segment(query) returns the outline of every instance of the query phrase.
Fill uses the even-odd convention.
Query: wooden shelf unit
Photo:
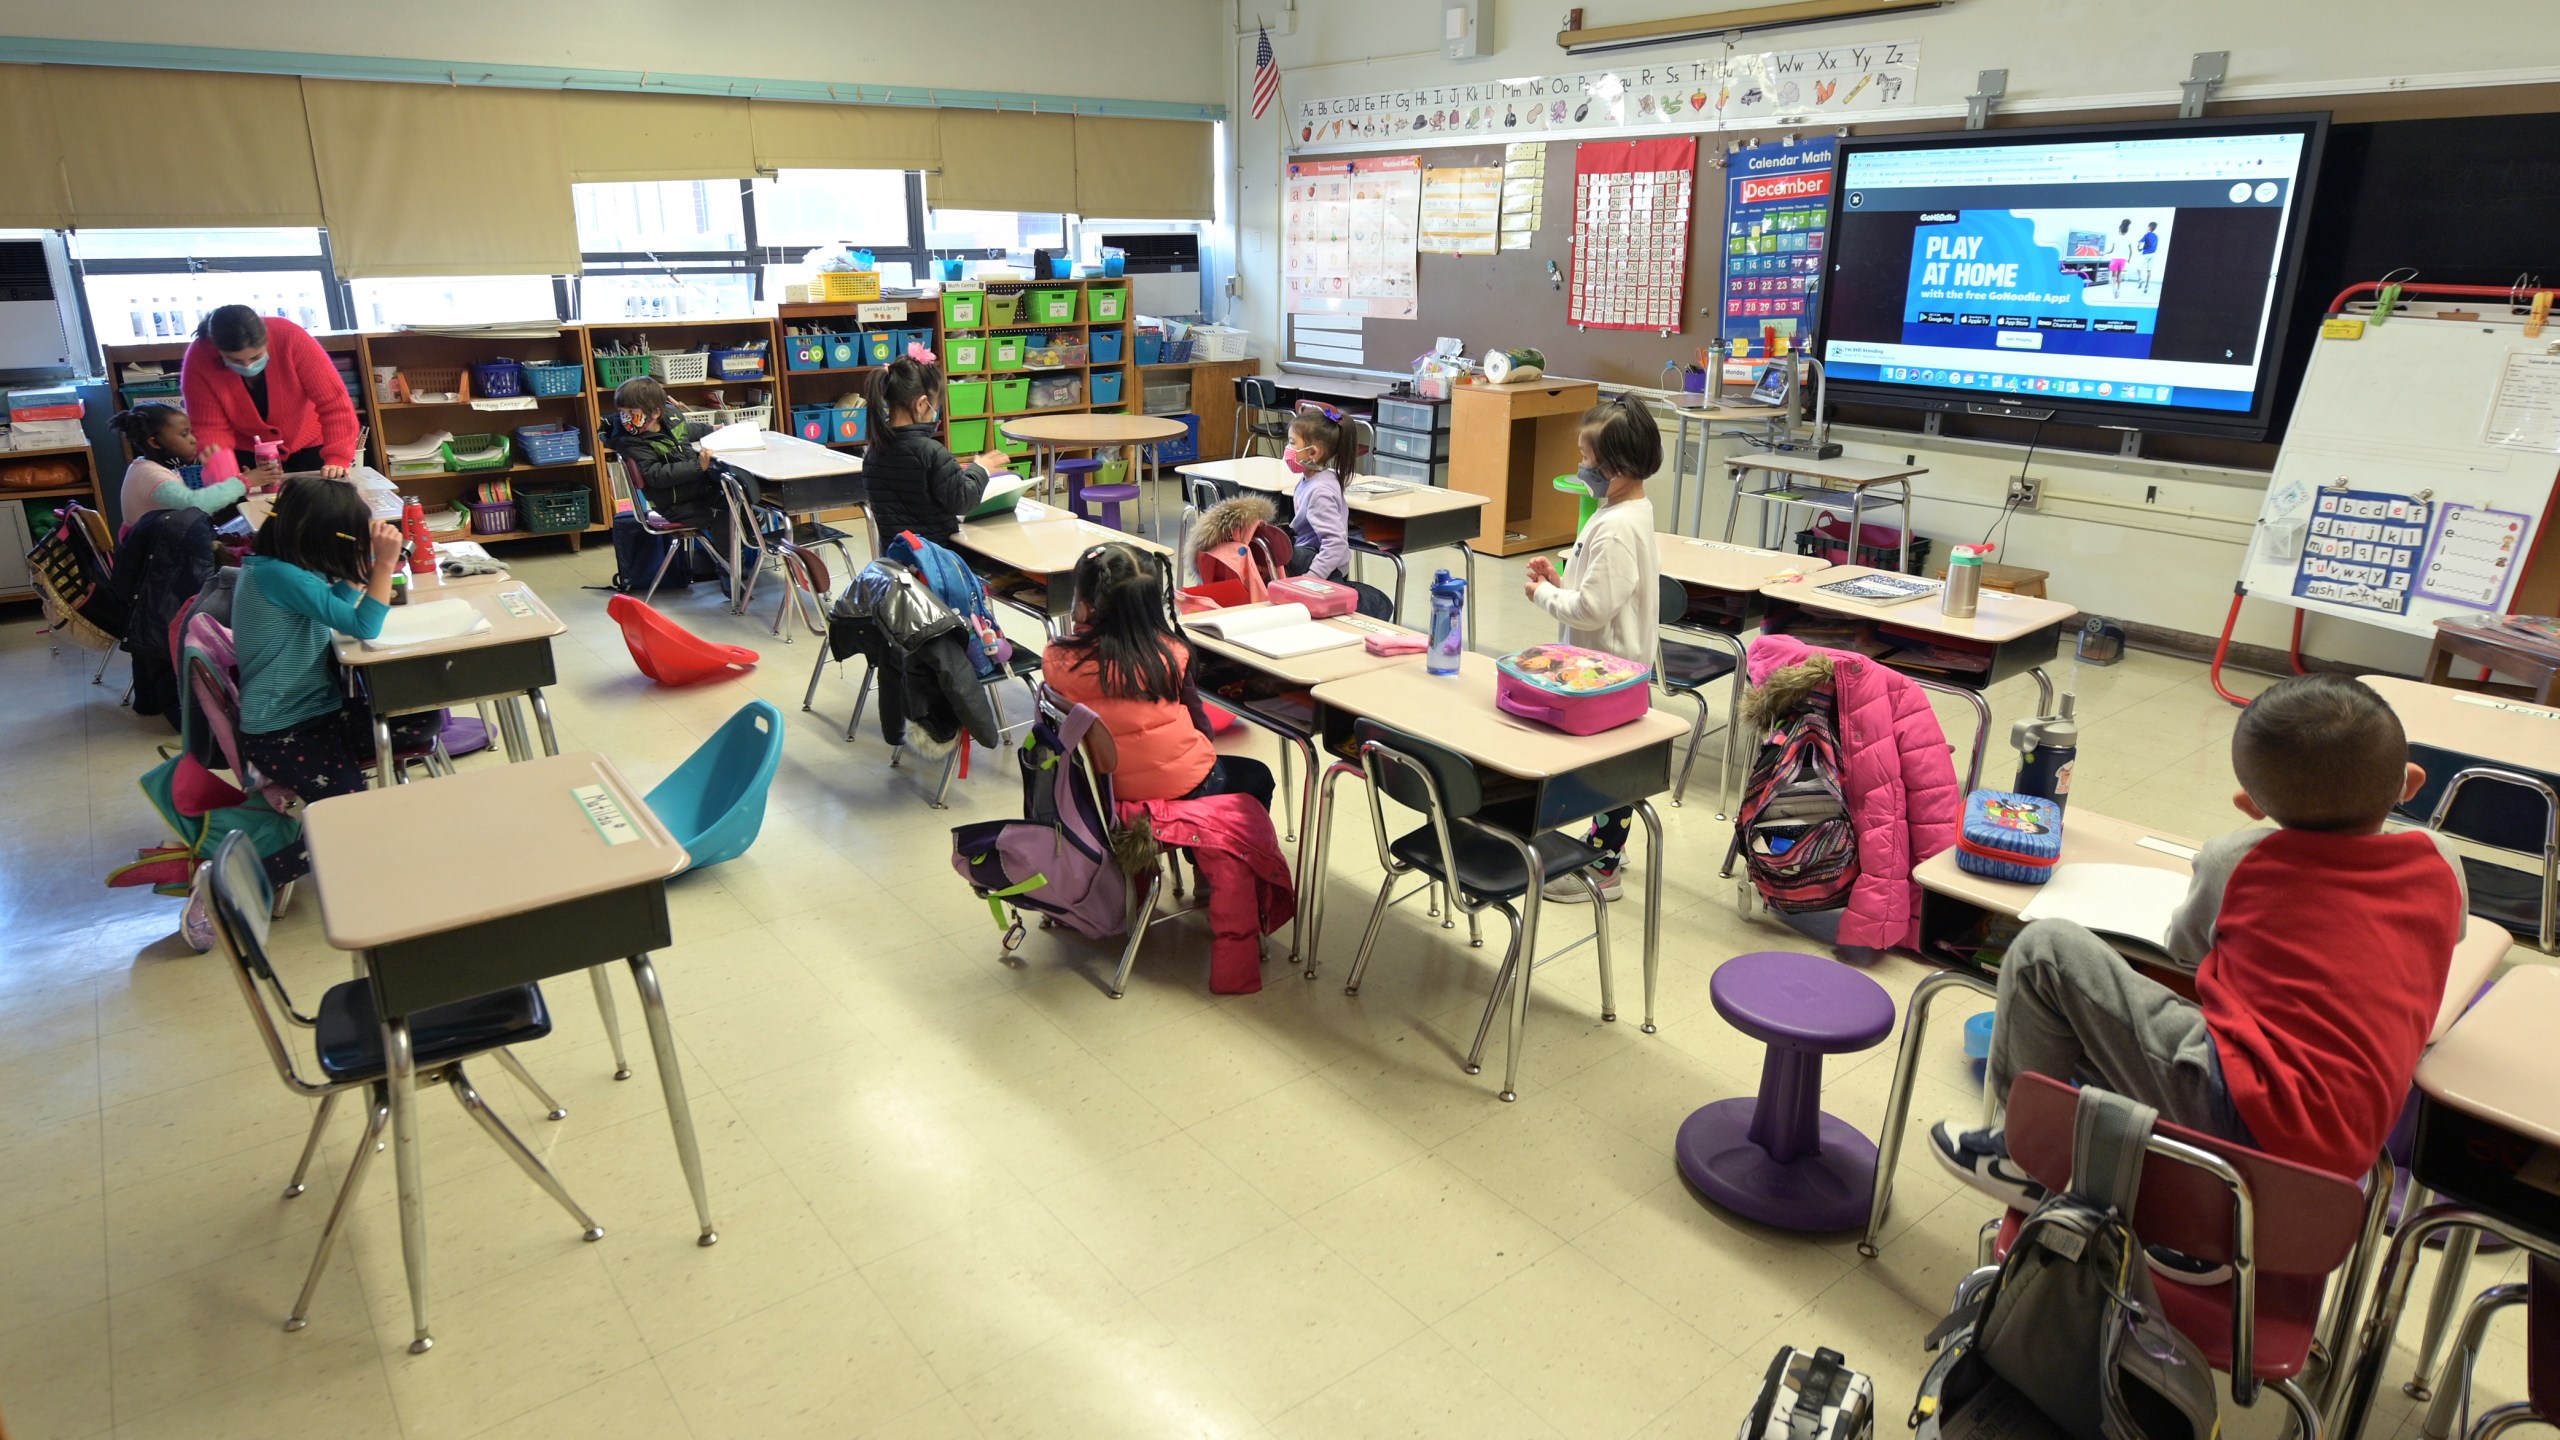
[[[49,502],[77,502],[115,519],[103,504],[104,484],[96,454],[86,444],[18,450],[0,450],[0,469],[19,461],[49,459],[67,460],[88,477],[85,484],[24,490],[0,488],[0,506],[12,502],[45,505]],[[0,534],[9,541],[11,558],[23,566],[24,556],[35,540],[34,526],[26,521],[23,504],[9,507],[15,512],[0,521]],[[37,592],[31,583],[0,587],[0,602],[28,601],[37,598]]]
[[[611,491],[598,464],[597,411],[583,390],[565,395],[532,397],[532,409],[473,410],[471,400],[417,403],[380,401],[366,395],[371,418],[367,460],[406,495],[414,496],[434,511],[468,498],[485,481],[539,475],[587,488],[591,520],[584,530],[455,537],[487,540],[567,538],[573,551],[582,548],[585,536],[609,531],[612,518]],[[491,434],[512,443],[514,428],[539,423],[562,423],[579,432],[586,461],[552,466],[511,465],[491,470],[392,476],[386,460],[386,449],[443,429],[457,436]],[[558,335],[531,337],[468,336],[410,332],[362,335],[362,373],[369,378],[376,367],[451,369],[506,359],[539,364],[587,364],[586,340],[580,327],[562,327]]]

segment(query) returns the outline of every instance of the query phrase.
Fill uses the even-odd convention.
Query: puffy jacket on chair
[[[1255,993],[1260,990],[1261,939],[1289,923],[1297,908],[1293,879],[1268,813],[1249,796],[1224,794],[1195,798],[1120,802],[1119,813],[1124,823],[1146,814],[1158,843],[1190,849],[1208,894],[1212,939],[1210,990],[1219,994]]]
[[[1920,889],[1912,874],[1920,862],[1954,845],[1961,826],[1964,798],[1945,737],[1925,693],[1914,681],[1862,655],[1810,647],[1787,635],[1763,635],[1749,646],[1748,671],[1754,690],[1785,689],[1808,658],[1827,657],[1838,698],[1839,736],[1848,802],[1857,833],[1861,873],[1840,922],[1838,944],[1881,948],[1918,946]]]

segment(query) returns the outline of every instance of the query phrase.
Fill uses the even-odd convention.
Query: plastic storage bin
[[[1129,291],[1123,287],[1105,287],[1086,290],[1087,317],[1090,323],[1118,325],[1127,318]]]
[[[1188,380],[1146,384],[1144,388],[1144,413],[1151,415],[1173,415],[1188,411],[1191,405],[1192,387]]]
[[[1390,455],[1373,454],[1366,461],[1368,472],[1380,477],[1445,487],[1449,484],[1450,466],[1448,461],[1430,462],[1406,459]]]
[[[991,448],[1017,458],[1029,455],[1032,449],[1030,442],[1017,439],[1003,433],[999,427],[990,426],[989,438]]]
[[[470,516],[469,529],[473,535],[487,536],[507,533],[515,530],[517,509],[513,499],[493,502],[473,501],[468,506]]]
[[[862,364],[869,366],[886,366],[902,351],[898,338],[899,332],[892,329],[880,329],[863,332],[860,337],[863,349]]]
[[[1422,431],[1404,430],[1381,426],[1375,430],[1378,453],[1408,459],[1426,461],[1448,458],[1451,434],[1446,430]]]
[[[954,420],[949,425],[948,449],[964,461],[987,450],[989,425],[985,420]]]
[[[928,350],[934,349],[935,331],[929,327],[908,327],[895,331],[895,358],[907,355],[913,346],[921,346]]]
[[[1024,350],[1025,368],[1044,369],[1080,368],[1087,364],[1088,348],[1071,335],[1050,338],[1049,343],[1036,345],[1026,342]]]
[[[1029,408],[1029,396],[1030,382],[1028,377],[998,380],[992,383],[992,404],[996,413],[1013,413]]]
[[[764,378],[767,372],[766,353],[760,348],[716,349],[709,353],[709,378],[728,380],[744,380]]]
[[[880,297],[882,282],[877,270],[820,272],[810,278],[811,300],[826,303],[877,301]]]
[[[489,434],[457,435],[443,446],[444,463],[448,472],[463,473],[504,469],[508,466],[512,453],[505,437]]]
[[[831,441],[836,443],[867,440],[867,406],[840,406],[831,409]]]
[[[1039,289],[1029,292],[1029,312],[1027,319],[1033,322],[1045,324],[1071,324],[1078,320],[1080,292],[1072,289]]]
[[[1096,371],[1091,376],[1091,402],[1096,405],[1107,405],[1121,403],[1124,378],[1122,371]]]
[[[1135,361],[1142,366],[1158,364],[1162,360],[1163,337],[1160,331],[1143,330],[1136,333],[1134,339]]]
[[[945,336],[942,357],[946,374],[963,374],[980,372],[986,368],[989,345],[984,336]]]
[[[824,444],[832,438],[832,425],[833,407],[823,406],[804,406],[791,409],[792,433],[805,440]]]
[[[1173,465],[1195,462],[1199,457],[1199,420],[1196,414],[1180,414],[1161,417],[1185,423],[1187,432],[1185,436],[1156,443],[1153,447],[1158,464]]]
[[[826,369],[845,369],[858,368],[866,364],[863,337],[857,333],[839,333],[827,337]]]
[[[524,532],[538,534],[582,530],[589,526],[592,494],[585,485],[555,488],[518,488],[516,498],[520,526]]]
[[[941,316],[944,329],[974,329],[984,324],[984,293],[975,291],[963,292],[945,292],[941,298]]]
[[[2040,885],[2050,879],[2063,844],[2063,813],[2053,800],[1985,788],[1969,793],[1956,848],[1956,863],[1960,870],[2002,880]]]
[[[554,423],[517,427],[514,432],[515,442],[525,464],[536,465],[562,464],[580,459],[583,452],[583,440],[579,430]]]
[[[668,384],[698,383],[710,377],[711,354],[706,351],[667,351],[655,353],[660,378]]]
[[[519,363],[510,359],[502,359],[486,363],[476,363],[470,366],[474,396],[482,398],[511,398],[523,394],[523,372]]]
[[[1018,369],[1024,364],[1025,338],[1019,335],[995,336],[990,351],[989,368],[997,370]]]
[[[1088,343],[1090,362],[1095,365],[1114,365],[1122,363],[1124,332],[1116,329],[1094,331],[1090,334]]]
[[[1034,409],[1052,409],[1082,404],[1083,383],[1081,376],[1051,376],[1033,378],[1028,381],[1030,407]]]
[[[621,355],[599,355],[595,357],[595,366],[600,387],[610,390],[629,380],[656,374],[656,357],[645,354],[625,354]]]
[[[982,417],[986,415],[989,398],[989,382],[982,381],[954,381],[947,386],[945,401],[946,414],[955,419]]]
[[[582,384],[583,368],[575,363],[524,362],[520,365],[527,393],[539,397],[567,396],[577,394]]]
[[[1440,430],[1449,427],[1451,416],[1451,402],[1401,399],[1382,397],[1376,403],[1376,422],[1379,426],[1418,431]]]
[[[998,328],[1011,326],[1021,322],[1023,297],[1019,292],[990,293],[985,298],[985,321],[988,326]]]
[[[786,341],[786,366],[789,371],[807,371],[824,369],[827,359],[828,341],[826,336],[791,336]]]

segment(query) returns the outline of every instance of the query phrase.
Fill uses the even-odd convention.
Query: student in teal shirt
[[[241,757],[268,782],[285,786],[306,803],[363,789],[374,754],[371,711],[363,698],[347,694],[331,658],[334,635],[368,638],[380,634],[403,541],[396,527],[373,519],[360,491],[346,481],[305,474],[287,482],[244,567],[234,601],[233,630],[240,679]],[[269,882],[280,885],[308,871],[308,861],[299,844],[267,862]],[[424,743],[442,717],[431,713],[392,721],[395,744]]]

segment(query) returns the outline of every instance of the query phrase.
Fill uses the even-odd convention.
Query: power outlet
[[[2040,507],[2042,495],[2042,480],[2033,478],[2013,477],[2008,482],[2007,503],[2014,508],[2031,510]]]

